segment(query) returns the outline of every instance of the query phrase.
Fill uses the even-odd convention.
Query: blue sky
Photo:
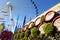
[[[35,11],[34,7],[30,1],[31,0],[0,0],[0,8],[1,8],[6,5],[7,2],[11,2],[11,3],[13,7],[12,13],[15,20],[16,20],[16,19],[19,14],[19,23],[22,27],[24,17],[26,14],[26,23],[30,20],[30,16],[32,19],[35,18],[36,14],[35,16]],[[36,4],[38,8],[39,15],[50,8],[56,4],[60,2],[60,0],[33,0]]]

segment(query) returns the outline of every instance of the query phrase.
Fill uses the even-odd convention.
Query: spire
[[[23,22],[23,26],[22,27],[25,25],[26,21],[26,17],[25,15]]]

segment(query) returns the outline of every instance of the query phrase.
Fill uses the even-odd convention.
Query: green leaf
[[[37,37],[39,35],[39,31],[38,28],[34,27],[33,29],[32,27],[31,33],[32,37]]]
[[[52,34],[53,32],[54,27],[53,26],[51,23],[46,23],[43,27],[43,29],[46,35],[48,35],[48,36]]]

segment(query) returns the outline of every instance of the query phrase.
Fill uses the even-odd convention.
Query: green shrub
[[[30,35],[29,37],[30,39],[31,40],[34,38]]]
[[[30,30],[28,28],[25,32],[25,36],[29,36],[30,34]]]
[[[43,39],[45,35],[44,34],[40,34],[39,36],[41,40],[43,40]]]
[[[24,40],[28,40],[28,36],[27,38],[25,35]]]
[[[44,33],[45,31],[46,36],[52,35],[54,27],[53,26],[51,23],[46,23],[43,27]]]
[[[44,22],[44,16],[45,15],[41,16],[41,20],[40,21],[41,23]]]
[[[17,40],[20,39],[20,34],[16,33],[13,35],[13,40]]]
[[[20,38],[24,38],[25,34],[26,33],[22,32],[20,34]]]
[[[31,23],[31,28],[32,28],[36,25],[33,23],[35,22]]]
[[[29,38],[28,36],[28,40],[31,40],[30,36]]]
[[[29,37],[25,37],[21,40],[31,40]]]
[[[31,33],[32,37],[37,37],[39,34],[38,28],[34,27],[33,29],[32,27]]]
[[[56,33],[55,36],[58,40],[60,40],[60,33]]]

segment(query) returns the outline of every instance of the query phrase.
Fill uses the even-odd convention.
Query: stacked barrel
[[[26,28],[27,28],[31,30],[33,27],[37,27],[39,29],[40,33],[44,33],[43,28],[44,25],[49,22],[53,24],[52,25],[56,27],[58,32],[59,30],[60,32],[60,14],[56,12],[53,10],[50,11],[46,13],[47,14],[40,16],[42,17],[38,17],[35,21],[32,21],[26,25],[25,24],[24,30],[25,32]]]

